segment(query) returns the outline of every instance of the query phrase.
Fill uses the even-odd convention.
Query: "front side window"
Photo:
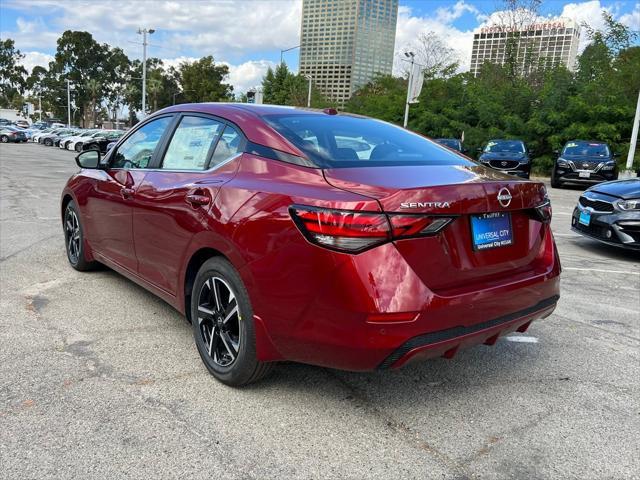
[[[164,156],[161,169],[188,170],[203,170],[207,168],[207,162],[211,151],[224,127],[224,124],[212,119],[194,116],[186,116],[181,119],[180,123],[175,131]]]
[[[172,121],[173,117],[163,117],[158,119],[151,121],[138,129],[119,146],[115,154],[111,163],[111,168],[143,169],[148,167],[154,152],[163,134]]]
[[[335,115],[305,114],[266,115],[263,117],[271,126],[300,149],[316,167],[323,168],[364,167],[414,165],[450,165],[473,166],[474,164],[453,152],[417,134],[391,124],[377,120],[359,117]]]

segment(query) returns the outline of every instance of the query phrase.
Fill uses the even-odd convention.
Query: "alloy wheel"
[[[220,367],[228,367],[236,361],[240,347],[241,335],[243,326],[236,296],[228,283],[218,276],[211,276],[205,281],[200,290],[198,301],[198,317],[199,333],[211,359]]]
[[[79,260],[81,236],[80,227],[76,212],[72,209],[68,209],[65,218],[65,232],[67,243],[67,250],[71,263],[76,264]]]

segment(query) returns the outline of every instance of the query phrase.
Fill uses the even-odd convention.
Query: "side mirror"
[[[99,150],[86,150],[77,155],[75,159],[77,164],[81,168],[90,169],[94,169],[98,168],[100,161],[101,156]]]

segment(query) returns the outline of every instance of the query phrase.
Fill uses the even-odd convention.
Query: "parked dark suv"
[[[480,153],[478,160],[484,165],[503,172],[528,179],[530,176],[531,164],[528,150],[522,140],[516,140],[496,139],[488,141],[484,148],[479,149]]]
[[[566,143],[561,152],[555,152],[559,155],[555,162],[551,177],[551,186],[555,188],[562,187],[565,183],[582,184],[595,184],[606,181],[616,180],[618,176],[618,171],[615,159],[618,155],[613,153],[606,143],[594,141],[573,140]]]
[[[467,149],[463,147],[461,140],[454,138],[436,138],[435,141],[440,144],[455,150],[462,153],[466,153]]]

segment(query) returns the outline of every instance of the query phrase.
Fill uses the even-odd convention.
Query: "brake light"
[[[550,200],[547,197],[544,202],[540,205],[529,210],[530,216],[535,220],[537,220],[543,223],[550,223],[552,218],[552,209]]]
[[[325,209],[315,207],[294,205],[288,209],[294,222],[305,238],[312,243],[330,249],[353,253],[357,253],[390,241],[419,236],[435,235],[451,221],[451,217],[432,217],[420,215],[387,215],[383,213]]]

